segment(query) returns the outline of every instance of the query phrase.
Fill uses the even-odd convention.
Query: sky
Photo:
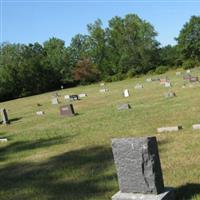
[[[117,16],[123,17],[128,14],[132,13],[136,14],[141,18],[151,23],[154,27],[158,35],[156,39],[164,46],[169,44],[173,45],[176,44],[175,37],[177,37],[184,24],[188,21],[192,15],[200,16],[200,0],[130,0],[54,0],[0,0],[0,42],[21,43],[25,44],[37,42],[42,43],[52,37],[56,37],[65,41],[66,46],[70,45],[71,38],[79,33],[83,34],[87,34],[87,24],[93,23],[97,18],[101,19],[103,23],[103,27],[108,27],[108,22],[112,17]]]

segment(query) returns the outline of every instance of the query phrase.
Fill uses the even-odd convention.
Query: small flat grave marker
[[[121,104],[117,106],[117,108],[118,110],[122,110],[131,109],[131,106],[128,104]]]
[[[40,115],[38,116],[43,115],[44,115],[44,111],[38,111],[37,110],[36,115]]]
[[[146,81],[147,82],[152,82],[152,79],[151,78],[147,78]]]
[[[191,70],[187,69],[189,70],[186,70],[186,73],[191,73]]]
[[[192,128],[195,130],[200,130],[200,124],[196,124],[192,125]]]
[[[104,93],[108,92],[108,89],[106,88],[101,89],[99,91],[100,93]]]
[[[105,83],[101,82],[103,83],[100,83],[100,86],[105,86]]]
[[[8,141],[7,138],[0,138],[0,142],[7,142]]]
[[[83,93],[81,94],[79,94],[78,97],[80,98],[87,97],[87,94]]]
[[[68,104],[70,105],[65,105],[60,107],[60,115],[63,116],[67,117],[70,116],[74,116],[75,114],[73,106],[73,104]]]
[[[165,81],[164,86],[168,88],[169,87],[171,87],[171,83],[170,82],[166,82]]]
[[[175,131],[176,132],[180,130],[181,128],[182,130],[182,126],[175,126],[173,127],[163,127],[157,128],[157,132],[159,133],[166,132],[174,132]]]
[[[167,98],[174,97],[176,97],[176,96],[175,92],[168,92],[167,94],[166,92],[164,96]]]
[[[143,85],[141,84],[136,84],[134,88],[137,89],[142,89],[143,87]]]
[[[181,74],[181,72],[176,72],[176,76],[180,76]]]

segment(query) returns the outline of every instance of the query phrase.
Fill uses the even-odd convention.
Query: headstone
[[[120,191],[112,197],[112,200],[173,200],[173,191],[165,189],[163,179],[162,172],[158,150],[157,144],[156,137],[143,137],[139,138],[130,138],[112,139],[112,149],[118,177]]]
[[[189,80],[188,81],[191,79],[191,75],[189,74],[187,74],[183,76],[184,81],[185,80]]]
[[[137,89],[142,89],[143,87],[143,85],[141,84],[136,84],[134,88]]]
[[[196,124],[192,125],[192,128],[195,130],[200,130],[200,124]]]
[[[189,82],[199,82],[199,78],[197,77],[190,77]]]
[[[117,108],[118,110],[122,110],[131,109],[131,106],[128,104],[121,104],[117,106]]]
[[[171,83],[170,82],[166,82],[164,83],[165,87],[171,87]]]
[[[176,96],[175,92],[168,92],[167,94],[166,92],[164,96],[167,98],[172,97],[176,97]]]
[[[58,99],[59,98],[55,97],[51,99],[52,104],[54,105],[59,104]]]
[[[71,101],[74,101],[79,100],[79,96],[77,95],[71,95],[69,96]]]
[[[7,142],[8,141],[7,138],[0,138],[0,142]]]
[[[87,94],[83,93],[81,94],[79,94],[78,97],[80,98],[87,97]]]
[[[176,126],[172,127],[163,127],[157,128],[157,131],[158,133],[167,132],[180,131],[178,130],[182,129],[182,126]]]
[[[181,74],[181,72],[176,72],[176,76],[180,76]]]
[[[152,79],[151,78],[147,78],[146,81],[147,82],[152,82]]]
[[[158,77],[154,78],[150,79],[153,81],[160,81],[160,78]]]
[[[3,124],[9,124],[9,121],[6,109],[2,108],[4,109],[1,109],[1,115],[3,122]]]
[[[166,82],[170,82],[169,81],[167,78],[164,78],[160,79],[160,84],[165,84]]]
[[[65,105],[60,107],[60,115],[63,116],[74,116],[75,114],[74,109],[72,104],[68,104],[70,105]]]
[[[36,115],[44,115],[44,111],[38,111],[37,110]]]
[[[105,86],[105,83],[101,82],[103,83],[100,83],[100,86]]]
[[[65,88],[63,87],[65,86],[61,85],[61,89]]]
[[[64,98],[66,100],[70,99],[70,95],[65,95]]]
[[[104,93],[108,92],[108,89],[106,88],[101,89],[99,91],[100,93]]]
[[[189,70],[186,70],[186,73],[191,73],[191,70],[187,69]]]
[[[127,89],[125,89],[123,93],[124,97],[129,97],[130,95],[129,94],[129,90]]]

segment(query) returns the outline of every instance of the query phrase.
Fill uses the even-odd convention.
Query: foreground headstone
[[[130,138],[112,139],[112,149],[118,177],[120,191],[112,197],[112,200],[166,200],[173,200],[173,191],[165,189],[163,179],[158,150],[157,144],[156,137],[143,137],[139,138]]]
[[[182,129],[182,126],[176,126],[172,127],[163,127],[157,128],[157,132],[159,133],[166,132],[171,132],[178,131]]]
[[[0,138],[0,142],[7,142],[8,141],[7,138]]]
[[[2,108],[4,109],[1,109],[1,115],[3,122],[3,124],[6,124],[4,125],[9,124],[9,121],[6,109]]]
[[[195,130],[200,130],[200,124],[196,124],[192,125],[192,128]]]
[[[129,94],[129,90],[127,89],[125,89],[123,93],[124,97],[129,97],[130,95]]]
[[[118,110],[122,110],[131,109],[131,106],[128,104],[121,104],[117,106],[117,108]]]
[[[53,98],[51,99],[52,105],[54,105],[59,104],[58,99],[56,96],[55,98]]]
[[[70,105],[65,105],[60,107],[60,115],[63,116],[74,116],[75,114],[74,109],[72,104],[68,104]]]

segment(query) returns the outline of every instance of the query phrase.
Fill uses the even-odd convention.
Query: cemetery
[[[56,91],[52,97],[51,93],[47,93],[0,103],[1,112],[0,137],[0,157],[1,161],[0,170],[0,196],[1,200],[13,199],[17,200],[26,199],[40,199],[93,200],[168,200],[200,200],[200,159],[199,155],[200,137],[200,111],[199,106],[200,92],[200,84],[195,83],[196,87],[181,89],[184,81],[182,75],[177,76],[173,69],[164,75],[173,83],[173,92],[168,91],[159,81],[146,81],[150,77],[147,75],[139,78],[110,83],[106,83],[106,92],[99,92],[100,88],[99,83],[95,84]],[[144,86],[141,92],[132,87],[139,82]],[[70,94],[75,94],[82,99],[70,101]],[[195,76],[200,76],[200,71],[198,67],[191,72]],[[151,75],[151,80],[158,80],[157,75]],[[163,94],[167,97],[176,97],[168,100],[164,98]]]

